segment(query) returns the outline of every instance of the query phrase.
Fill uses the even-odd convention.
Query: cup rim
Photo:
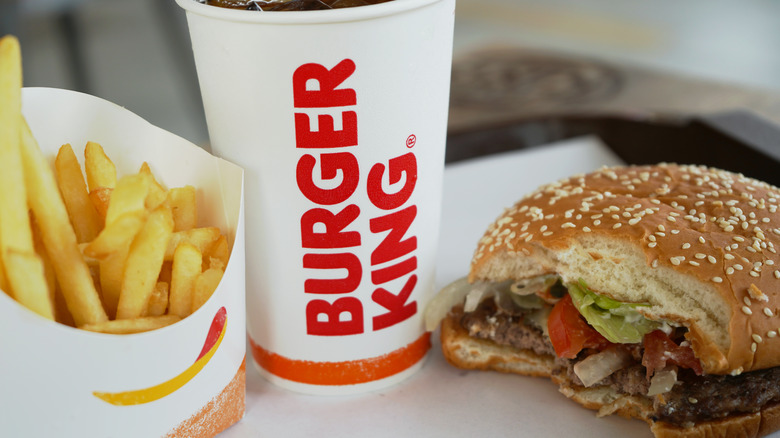
[[[354,21],[362,21],[397,14],[447,0],[394,0],[379,4],[330,10],[265,12],[231,9],[208,5],[195,0],[176,0],[177,4],[189,14],[191,13],[220,20],[247,23],[278,24],[321,24]]]

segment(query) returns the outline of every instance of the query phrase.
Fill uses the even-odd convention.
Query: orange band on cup
[[[284,379],[306,384],[319,385],[346,385],[366,383],[382,379],[391,376],[407,369],[423,358],[431,346],[430,333],[426,332],[416,340],[405,346],[382,356],[358,360],[338,362],[321,362],[291,359],[268,351],[259,346],[249,337],[251,347],[254,359],[259,365],[270,373]]]

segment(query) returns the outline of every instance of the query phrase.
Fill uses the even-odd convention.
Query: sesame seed
[[[657,268],[658,264],[658,260],[656,259],[654,259],[652,263],[651,262],[651,266],[654,268]]]
[[[685,243],[682,245],[682,249],[689,249],[691,247],[690,243]]]
[[[726,269],[726,273],[729,275],[733,274],[735,272],[733,267],[729,267]]]
[[[702,253],[696,253],[695,256],[696,259],[703,259],[707,257],[707,255]]]
[[[724,280],[720,277],[716,277],[718,276],[712,278],[712,281],[716,283],[722,283],[723,281]]]
[[[653,235],[648,235],[648,237],[647,237],[649,241],[655,242],[657,240],[655,236]]]
[[[699,236],[699,239],[698,237],[699,242],[703,244],[707,242],[706,241],[704,238],[705,237]]]
[[[749,297],[743,297],[743,301],[747,306],[751,306],[752,304],[752,302]]]
[[[688,400],[691,404],[695,404],[699,401],[696,398],[690,397],[689,396]]]
[[[732,267],[735,267],[733,268],[740,271],[743,270],[743,266],[739,264],[736,264]]]
[[[657,227],[659,231],[664,232],[665,230],[665,229],[664,225],[660,224]],[[780,234],[780,231],[778,231],[778,234]]]
[[[638,216],[637,218],[633,218],[628,221],[629,225],[635,225],[642,220]]]
[[[661,232],[655,232],[655,234],[661,237],[665,237],[666,235],[665,233]]]
[[[707,259],[711,264],[715,264],[717,261],[715,257],[710,255],[706,257],[708,258]]]
[[[676,219],[674,217],[670,216],[669,217],[668,215],[667,220],[671,222],[676,222]]]
[[[690,265],[697,266],[697,267],[701,265],[697,262],[692,260],[688,262]]]
[[[600,220],[596,220],[593,222],[594,226],[597,226],[601,224],[601,221]]]
[[[565,222],[567,223],[562,224],[561,228],[576,228],[576,225],[570,222]]]
[[[553,234],[553,232],[551,231],[547,231],[542,234],[542,235],[546,237],[547,237]]]
[[[768,332],[767,333],[767,337],[772,338],[776,337],[777,336],[777,332],[773,330]]]
[[[613,230],[614,229],[620,228],[622,225],[622,223],[617,223],[612,226]]]
[[[680,265],[681,263],[681,261],[676,257],[672,257],[671,256],[670,261],[673,265]]]
[[[738,242],[744,242],[745,239],[743,237],[739,236],[733,236],[733,240],[737,241]]]
[[[749,275],[753,276],[754,277],[758,277],[761,275],[758,272],[754,271],[750,271]]]
[[[752,311],[749,307],[745,306],[743,306],[741,310],[743,310],[741,311],[747,315],[752,315]]]
[[[766,316],[770,317],[774,316],[772,310],[768,308],[764,308],[763,311]]]
[[[751,345],[751,351],[755,353],[757,349],[757,343],[753,342]]]
[[[728,260],[732,260],[735,259],[735,256],[731,254],[724,254],[724,258]]]
[[[671,233],[675,235],[679,233],[681,231],[679,230],[673,229],[675,230],[671,230]]]
[[[649,244],[648,242],[648,247],[653,248],[657,246],[657,242],[650,242]]]
[[[583,231],[587,233],[591,232],[592,230],[588,227],[586,226],[582,228]]]

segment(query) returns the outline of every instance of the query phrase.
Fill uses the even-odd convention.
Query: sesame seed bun
[[[566,282],[584,281],[593,291],[622,302],[646,303],[650,306],[636,308],[648,318],[673,321],[688,328],[687,338],[707,374],[736,374],[780,365],[780,259],[775,248],[780,248],[780,189],[762,182],[726,171],[696,166],[661,164],[603,169],[543,186],[508,209],[490,226],[475,250],[469,280],[496,281],[527,278],[548,273],[557,273]]]

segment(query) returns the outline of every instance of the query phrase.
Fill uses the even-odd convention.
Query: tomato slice
[[[642,363],[646,368],[648,377],[652,376],[656,370],[662,369],[669,363],[676,365],[680,367],[692,369],[697,375],[701,375],[703,372],[700,361],[695,356],[692,349],[688,346],[682,346],[678,345],[664,332],[660,330],[656,330],[649,333],[644,336],[644,351],[642,359]]]
[[[611,343],[588,324],[581,315],[572,301],[571,296],[567,294],[559,301],[555,305],[551,311],[548,320],[548,331],[553,348],[559,357],[571,359],[575,358],[580,351],[585,348],[604,348]]]

